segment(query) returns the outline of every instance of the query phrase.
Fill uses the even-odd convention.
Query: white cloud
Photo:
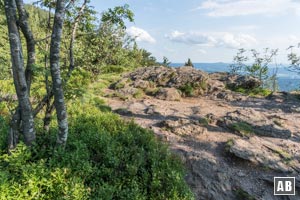
[[[141,42],[155,43],[156,41],[148,32],[143,29],[133,26],[127,29],[127,34],[132,37],[136,38],[136,41]]]
[[[207,15],[212,17],[233,16],[237,16],[256,15],[260,14],[269,15],[273,15],[292,12],[297,13],[300,11],[300,3],[294,0],[206,0],[195,10],[206,10],[208,11]]]
[[[193,32],[185,32],[173,31],[171,34],[166,36],[169,39],[174,42],[189,44],[194,45],[213,47],[239,48],[244,47],[250,47],[257,44],[258,43],[256,39],[252,36],[247,34],[234,34],[227,32],[215,32],[211,33]]]

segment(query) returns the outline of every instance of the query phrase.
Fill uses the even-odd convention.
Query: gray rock
[[[233,112],[229,112],[226,116],[220,119],[217,123],[218,125],[223,127],[228,128],[238,133],[243,134],[239,128],[234,128],[235,124],[241,125],[246,124],[248,125],[245,125],[247,129],[252,129],[250,130],[246,130],[247,132],[251,132],[257,135],[262,136],[278,138],[282,138],[286,139],[291,137],[291,131],[282,127],[278,125],[274,122],[275,120],[270,119],[262,113],[258,112],[253,109],[248,108],[246,109],[240,109]]]
[[[168,130],[169,130],[175,134],[180,135],[197,135],[205,133],[207,130],[207,128],[203,127],[200,122],[196,120],[184,119],[179,119],[179,120],[172,121],[174,120],[166,120],[162,122],[163,126],[164,127]]]
[[[149,81],[140,80],[136,80],[133,84],[134,87],[137,88],[146,89],[150,87],[150,85]]]
[[[124,76],[124,77],[129,79],[134,83],[130,86],[139,87],[146,90],[146,87],[154,87],[175,88],[180,90],[184,90],[185,88],[192,87],[193,92],[193,96],[198,96],[224,89],[225,85],[221,82],[216,80],[211,80],[208,74],[204,72],[191,67],[186,67],[172,68],[160,66],[155,67],[150,67],[140,68],[135,71]]]
[[[295,159],[293,154],[284,150],[270,142],[261,138],[255,136],[248,139],[237,139],[233,140],[233,145],[228,150],[236,156],[241,158],[274,170],[287,173],[288,172],[297,172],[297,168],[295,171],[295,166],[299,166],[300,162]],[[294,162],[287,162],[291,160]]]
[[[155,97],[162,100],[175,101],[180,101],[181,97],[181,96],[177,89],[173,88],[162,88],[156,93]]]
[[[238,75],[232,75],[226,72],[215,72],[210,74],[209,75],[212,80],[217,80],[222,82],[226,85],[231,88],[236,88],[253,89],[261,86],[262,82],[258,79],[250,76]]]

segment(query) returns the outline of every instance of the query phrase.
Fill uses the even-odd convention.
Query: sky
[[[295,46],[294,51],[300,51],[297,47],[300,42],[300,0],[109,0],[91,0],[92,4],[99,13],[113,7],[128,4],[130,9],[135,13],[135,23],[127,23],[127,33],[132,36],[135,37],[139,46],[149,51],[161,62],[164,55],[172,62],[185,62],[189,57],[194,62],[231,62],[238,49],[242,48],[249,49],[256,49],[261,52],[264,48],[279,49],[279,53],[276,59],[278,63],[287,63],[287,48],[291,45]]]

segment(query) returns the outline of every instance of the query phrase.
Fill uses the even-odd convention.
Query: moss
[[[232,139],[230,139],[226,142],[225,147],[225,151],[228,152],[229,152],[230,148],[234,145],[234,140]]]
[[[247,192],[240,188],[239,188],[234,191],[234,192],[236,196],[237,200],[255,200],[256,198],[252,196]]]
[[[282,122],[276,119],[272,121],[275,123],[273,124],[277,124],[275,125],[282,127],[283,126]]]
[[[278,148],[279,149],[273,149],[275,152],[276,153],[280,155],[284,160],[284,161],[288,162],[292,160],[292,156],[287,152],[282,149]]]
[[[250,136],[254,133],[253,127],[249,124],[245,122],[237,122],[235,123],[234,123],[230,125],[230,129],[231,129],[237,132],[243,136],[249,137]]]
[[[198,120],[201,125],[206,127],[209,126],[209,120],[206,118],[201,118]]]

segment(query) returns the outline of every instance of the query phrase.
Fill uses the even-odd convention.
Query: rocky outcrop
[[[220,91],[224,89],[225,85],[221,82],[216,80],[211,80],[208,74],[200,70],[190,67],[185,67],[173,68],[161,66],[151,67],[140,68],[135,71],[125,75],[122,79],[117,82],[112,84],[111,88],[117,90],[127,87],[139,88],[144,90],[147,94],[147,90],[155,88],[165,88],[161,90],[157,90],[159,94],[153,95],[161,99],[168,100],[176,100],[181,99],[177,97],[179,93],[177,95],[176,89],[180,91],[181,96],[199,96],[211,93],[216,91]]]
[[[289,172],[300,173],[300,164],[298,159],[295,159],[295,156],[300,156],[292,153],[300,150],[298,147],[300,145],[295,146],[296,150],[288,152],[287,150],[280,147],[268,141],[258,137],[253,136],[249,139],[237,139],[233,140],[232,144],[230,147],[229,151],[234,154],[234,155],[243,159],[248,160],[252,162],[271,169],[282,172]],[[291,146],[295,145],[295,142],[288,141],[289,145]]]
[[[266,116],[262,113],[254,110],[255,109],[246,108],[248,109],[240,109],[233,112],[229,112],[226,116],[220,119],[217,123],[219,126],[231,129],[231,130],[240,135],[249,137],[254,134],[261,136],[271,137],[278,138],[282,138],[286,139],[291,137],[291,131],[284,128],[284,122],[279,121],[282,119],[273,118]]]

